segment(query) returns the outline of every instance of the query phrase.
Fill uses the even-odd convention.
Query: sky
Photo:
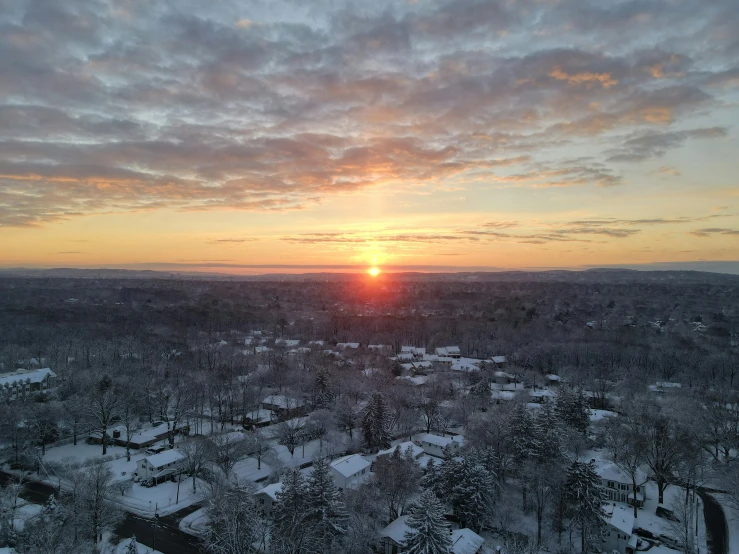
[[[735,0],[279,0],[64,0],[0,0],[0,267],[149,267],[260,273],[275,267],[288,271],[378,267],[396,269],[544,268],[739,260],[739,3]]]

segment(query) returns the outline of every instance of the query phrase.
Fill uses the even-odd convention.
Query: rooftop
[[[450,551],[453,554],[476,554],[484,542],[483,538],[468,528],[461,528],[463,529],[454,530],[451,535],[452,545]]]
[[[0,386],[6,385],[11,386],[16,383],[21,382],[38,383],[43,381],[47,376],[54,377],[57,375],[49,368],[43,368],[31,370],[25,369],[20,369],[10,372],[0,373]]]
[[[145,458],[153,468],[159,468],[171,463],[173,463],[184,459],[184,455],[177,450],[168,450]]]
[[[367,468],[372,464],[360,454],[352,454],[335,460],[331,462],[330,466],[340,474],[345,477],[350,477],[358,473]]]
[[[255,494],[264,494],[268,496],[274,500],[277,500],[276,495],[283,490],[283,483],[275,483],[266,486],[256,492]]]

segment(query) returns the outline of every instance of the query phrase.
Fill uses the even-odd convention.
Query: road
[[[707,539],[709,554],[728,554],[728,527],[725,515],[721,506],[714,498],[703,489],[698,489],[698,493],[703,501],[704,509],[704,515],[707,531]]]
[[[155,531],[152,519],[148,519],[127,512],[125,517],[115,530],[116,534],[124,538],[128,538],[135,535],[138,542],[148,547],[157,549],[164,554],[198,554],[205,551],[201,541],[181,531],[178,526],[180,520],[197,509],[201,506],[196,505],[183,509],[170,515],[161,517],[157,523]],[[59,495],[55,487],[42,483],[26,481],[21,497],[30,502],[44,505],[52,494]],[[0,486],[5,486],[13,476],[4,472],[0,471]]]

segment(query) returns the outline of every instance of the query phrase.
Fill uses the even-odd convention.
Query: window
[[[611,488],[615,488],[614,486],[614,482],[612,481],[608,481],[608,487]]]

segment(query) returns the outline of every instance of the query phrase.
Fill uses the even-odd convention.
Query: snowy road
[[[728,547],[727,535],[728,527],[726,517],[720,504],[710,495],[703,490],[699,490],[699,495],[703,501],[704,505],[704,516],[707,530],[709,554],[728,554]]]

